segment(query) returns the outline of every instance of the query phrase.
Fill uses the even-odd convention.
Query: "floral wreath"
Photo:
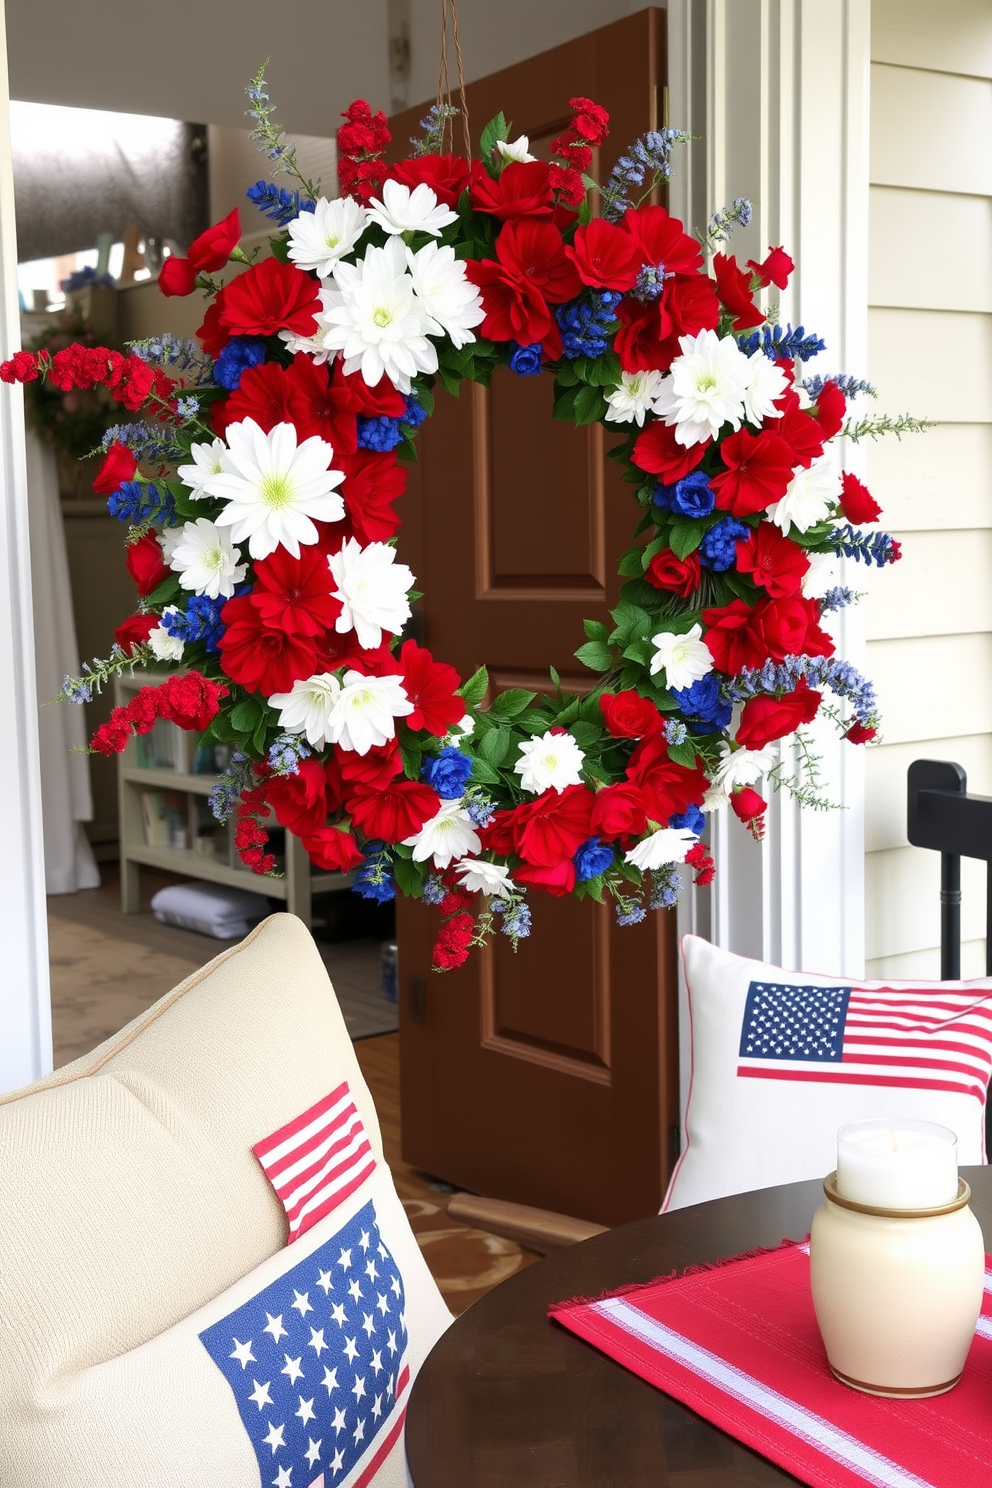
[[[835,437],[919,427],[917,420],[848,419],[848,400],[873,388],[848,376],[802,377],[803,365],[824,343],[757,304],[760,291],[785,288],[794,264],[780,246],[743,266],[719,249],[752,210],[743,198],[714,216],[699,241],[649,196],[669,178],[670,148],[687,137],[669,128],[644,135],[598,187],[586,173],[609,128],[605,109],[582,97],[545,164],[499,115],[482,133],[477,160],[443,152],[448,106],[431,109],[409,159],[386,165],[387,120],[358,100],[338,132],[340,196],[329,201],[303,176],[275,121],[261,69],[248,89],[255,138],[295,188],[260,181],[247,194],[278,226],[270,257],[251,262],[241,250],[237,209],[163,266],[158,283],[167,296],[205,289],[210,301],[195,343],[164,336],[121,352],[81,345],[15,356],[0,367],[2,380],[104,388],[135,417],[110,429],[95,488],[128,529],[126,562],[140,596],[138,611],[118,628],[112,654],[66,682],[61,697],[82,703],[117,671],[181,662],[184,674],[142,689],[95,732],[91,748],[109,756],[164,717],[234,749],[210,802],[219,821],[235,815],[239,857],[259,875],[275,870],[264,823],[274,815],[322,870],[354,871],[356,892],[382,902],[399,891],[441,907],[434,967],[456,967],[497,928],[516,944],[530,929],[528,889],[614,902],[621,925],[677,901],[682,863],[705,885],[715,870],[702,838],[706,812],[729,806],[757,838],[763,831],[762,775],[821,806],[810,778],[782,779],[769,746],[826,712],[853,744],[873,739],[879,726],[874,690],[836,651],[823,619],[857,597],[834,576],[838,554],[881,566],[899,557],[899,545],[872,525],[880,509],[855,475],[840,472],[829,447]],[[619,559],[623,583],[612,626],[589,620],[577,656],[598,678],[586,696],[564,696],[553,668],[547,694],[512,688],[491,698],[484,667],[468,679],[402,632],[410,619],[415,577],[396,555],[397,501],[417,428],[434,409],[433,384],[487,383],[498,367],[555,377],[555,417],[581,425],[602,421],[639,511],[633,544]],[[221,286],[211,277],[234,260],[241,272]]]

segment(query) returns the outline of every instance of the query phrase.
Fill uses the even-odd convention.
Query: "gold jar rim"
[[[823,1190],[828,1200],[838,1206],[858,1213],[896,1219],[936,1217],[954,1213],[970,1204],[971,1190],[968,1182],[959,1176],[957,1195],[954,1200],[943,1206],[926,1208],[900,1209],[867,1205],[842,1195],[836,1185],[836,1170],[823,1179]]]

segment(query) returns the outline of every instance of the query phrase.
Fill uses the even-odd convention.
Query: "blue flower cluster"
[[[498,915],[503,916],[503,923],[500,931],[515,940],[527,937],[531,932],[531,912],[529,907],[524,901],[514,901],[510,902],[494,898],[490,902],[490,908]]]
[[[485,827],[490,823],[495,813],[495,804],[492,799],[481,793],[466,800],[465,807],[474,825],[478,827]]]
[[[236,336],[229,341],[214,364],[214,376],[217,383],[232,392],[237,389],[244,371],[265,361],[266,355],[266,346],[264,341],[256,338]]]
[[[745,228],[750,224],[752,217],[752,203],[748,199],[740,197],[733,200],[731,206],[715,211],[712,215],[706,233],[707,242],[712,246],[729,240],[734,230],[738,226]]]
[[[689,830],[699,837],[702,833],[705,825],[705,817],[699,806],[690,803],[683,813],[673,814],[669,819],[668,824],[670,828]]]
[[[577,879],[581,882],[603,874],[612,866],[615,854],[613,848],[603,843],[600,837],[593,836],[582,843],[573,856]]]
[[[815,401],[821,393],[826,382],[833,382],[847,398],[852,399],[861,394],[866,394],[877,398],[877,389],[869,381],[846,374],[835,374],[824,376],[818,374],[804,380],[803,385],[811,398]]]
[[[616,291],[592,291],[581,298],[556,308],[555,315],[562,336],[563,354],[566,359],[600,356],[609,348],[610,332],[615,320],[614,311],[623,296]]]
[[[848,524],[834,531],[832,538],[835,552],[859,561],[863,561],[870,567],[874,562],[879,568],[900,558],[900,545],[888,534],[883,532],[865,533],[855,530]]]
[[[284,732],[278,735],[269,747],[267,757],[269,766],[276,774],[285,776],[298,774],[300,762],[310,756],[312,752],[311,748],[297,735]]]
[[[829,687],[835,694],[851,703],[857,721],[867,726],[876,726],[878,722],[878,702],[873,684],[867,680],[848,662],[837,658],[790,656],[781,663],[767,662],[760,668],[743,670],[736,678],[724,684],[722,691],[729,705],[762,694],[775,695],[784,692],[792,692],[801,678],[814,688]]]
[[[199,401],[194,395],[185,397],[177,397],[176,403],[177,413],[182,420],[189,421],[196,419],[199,413]]]
[[[702,723],[714,731],[726,728],[732,716],[732,706],[722,695],[719,681],[715,673],[711,672],[691,684],[690,688],[673,690],[672,695],[684,717],[694,722]]]
[[[411,430],[417,429],[428,417],[427,411],[417,398],[415,392],[406,396],[406,411],[399,423]]]
[[[709,515],[715,507],[715,496],[707,476],[702,470],[694,470],[672,485],[656,484],[652,500],[655,506],[695,519]]]
[[[702,566],[715,572],[724,572],[732,567],[736,560],[736,545],[738,540],[747,536],[750,530],[746,525],[729,516],[716,523],[704,536],[699,549],[700,562]]]
[[[435,875],[429,875],[423,884],[423,898],[425,903],[434,906],[439,905],[445,897],[447,890],[439,878]]]
[[[663,263],[652,264],[645,263],[641,267],[631,293],[633,297],[644,303],[651,303],[660,298],[664,290],[665,282],[675,274],[667,272]]]
[[[131,352],[147,364],[172,368],[185,374],[194,373],[197,386],[213,382],[213,361],[194,340],[174,336],[167,332],[157,337],[129,342],[128,346]]]
[[[161,624],[168,633],[186,644],[202,641],[208,653],[216,653],[219,649],[219,642],[225,627],[221,624],[220,614],[226,600],[222,598],[214,600],[206,596],[191,596],[184,611],[163,615]]]
[[[421,769],[421,776],[437,793],[443,799],[460,799],[472,772],[472,760],[455,747],[444,747],[437,755],[426,758]]]
[[[607,221],[618,222],[633,203],[630,198],[631,188],[643,186],[647,173],[657,176],[666,183],[671,179],[670,152],[675,143],[688,143],[689,136],[679,130],[665,128],[648,132],[637,140],[626,153],[619,158],[611,173],[604,192],[603,214]]]
[[[625,908],[618,904],[616,911],[616,920],[618,925],[624,927],[639,923],[646,918],[646,910],[641,904],[635,903]]]
[[[315,202],[302,196],[298,190],[288,190],[267,182],[260,180],[246,190],[246,197],[267,217],[283,227],[303,212],[315,212]]]
[[[846,607],[855,602],[857,597],[854,591],[847,587],[837,586],[827,591],[820,601],[821,613],[826,613],[839,610]]]
[[[677,746],[685,742],[688,732],[684,723],[676,719],[669,719],[664,721],[663,726],[666,742],[671,745]]]
[[[91,702],[93,697],[93,687],[85,678],[72,678],[66,674],[59,696],[64,701],[77,704],[83,704]]]
[[[382,416],[363,417],[359,416],[357,420],[357,442],[359,447],[381,453],[389,452],[402,442],[403,438],[399,419]]]
[[[748,355],[760,350],[772,360],[784,359],[806,361],[826,349],[826,343],[813,333],[807,334],[802,324],[794,328],[787,324],[761,327],[750,334],[737,337],[738,345]]]
[[[101,443],[105,452],[114,443],[119,443],[130,449],[137,459],[153,464],[174,462],[186,456],[188,452],[173,441],[169,431],[157,423],[144,421],[109,426],[104,434]]]
[[[172,525],[175,512],[174,498],[167,489],[160,492],[154,484],[134,480],[124,482],[107,500],[109,514],[121,521],[129,521],[137,523],[148,520],[160,521],[165,525]]]
[[[99,287],[114,288],[116,281],[109,272],[97,273],[95,266],[87,265],[82,268],[74,271],[66,278],[60,281],[60,287],[65,294],[72,293],[87,287]]]
[[[517,374],[523,376],[539,375],[542,371],[543,355],[540,343],[533,343],[522,346],[515,342],[511,342],[514,349],[510,357],[509,366]]]
[[[353,891],[366,899],[381,903],[395,899],[396,889],[392,874],[392,851],[383,841],[375,840],[365,843],[365,860],[356,873]]]
[[[667,864],[654,871],[651,877],[651,885],[648,903],[650,909],[671,908],[677,903],[681,889],[681,877],[674,864]]]

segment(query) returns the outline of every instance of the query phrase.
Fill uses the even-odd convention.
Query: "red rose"
[[[762,817],[767,808],[767,803],[753,788],[745,786],[737,789],[731,794],[730,805],[740,821],[749,827],[754,838],[760,841],[764,834],[764,824]]]
[[[440,738],[465,716],[465,701],[456,695],[456,690],[461,684],[460,676],[454,667],[434,660],[429,650],[421,647],[412,639],[404,642],[398,654],[404,689],[415,710],[404,721],[413,730],[424,729]]]
[[[878,728],[865,726],[859,722],[855,722],[849,726],[844,735],[845,739],[854,744],[862,744],[874,740],[877,736]]]
[[[638,786],[631,783],[619,782],[613,785],[605,787],[596,793],[592,811],[592,832],[607,841],[640,834],[645,830],[647,818],[643,793]]]
[[[303,846],[313,864],[327,872],[349,872],[363,862],[364,856],[353,835],[343,828],[328,825],[302,838]]]
[[[341,490],[351,531],[342,536],[354,535],[363,546],[373,541],[386,542],[398,531],[400,520],[392,504],[406,491],[406,470],[399,465],[394,452],[379,453],[363,449],[340,463],[346,475]]]
[[[92,483],[93,489],[97,494],[108,496],[118,489],[123,482],[133,480],[137,469],[137,462],[131,451],[120,442],[114,442],[110,446],[98,472]]]
[[[239,209],[235,207],[223,221],[210,227],[196,238],[188,250],[188,259],[196,273],[210,274],[225,267],[233,250],[238,244],[241,234]]]
[[[255,584],[248,598],[258,613],[258,623],[269,629],[303,637],[316,637],[332,627],[341,612],[342,603],[331,596],[332,582],[325,554],[318,547],[303,545],[298,559],[293,557],[284,546],[277,547],[267,558],[255,561]]]
[[[154,532],[147,532],[137,541],[129,545],[126,551],[125,561],[128,572],[135,583],[139,596],[144,597],[150,594],[170,575],[170,571],[163,561],[162,550]]]
[[[625,690],[615,694],[606,692],[601,695],[599,701],[605,725],[610,735],[617,738],[638,738],[658,730],[661,724],[661,716],[654,703],[632,690]]]
[[[700,583],[700,561],[698,553],[694,552],[681,559],[670,549],[665,549],[653,556],[644,575],[645,579],[655,587],[685,597],[695,593]]]
[[[650,474],[656,475],[666,484],[673,484],[697,467],[712,442],[709,438],[688,448],[677,443],[675,436],[675,428],[654,420],[637,436],[631,457],[633,464]]]
[[[517,854],[530,866],[554,868],[565,859],[570,860],[577,849],[591,834],[591,811],[594,799],[592,792],[582,785],[572,785],[559,792],[552,790],[507,812],[496,813],[502,820],[500,825],[510,830]]]
[[[622,222],[623,229],[631,234],[637,245],[640,262],[655,265],[662,264],[668,273],[686,276],[698,275],[702,268],[702,255],[699,243],[685,232],[681,221],[673,217],[662,206],[647,205],[627,210]]]
[[[440,810],[441,802],[436,792],[426,784],[406,779],[377,786],[359,785],[348,798],[348,810],[353,821],[367,839],[380,839],[388,843],[396,843],[414,835]]]
[[[857,524],[872,524],[881,516],[881,509],[867,489],[858,478],[849,472],[842,472],[842,492],[840,500],[840,507],[844,516],[849,522]]]
[[[725,606],[702,611],[702,619],[706,630],[702,638],[710,651],[717,669],[730,675],[737,675],[743,668],[761,666],[768,658],[769,652],[766,644],[753,628],[754,610],[738,597]]]
[[[781,246],[771,249],[763,262],[757,263],[753,260],[747,260],[747,266],[758,276],[762,289],[772,282],[778,289],[783,290],[787,287],[789,277],[794,270],[795,264]]]
[[[814,720],[822,699],[822,693],[810,689],[804,679],[800,679],[794,691],[780,697],[760,696],[752,698],[745,704],[735,740],[748,749],[756,750],[795,731],[799,727]]]
[[[318,759],[312,757],[301,760],[296,774],[270,777],[265,781],[265,795],[280,825],[301,838],[318,831],[325,825],[328,813],[325,769]]]
[[[594,218],[587,224],[576,229],[572,245],[566,248],[566,255],[571,259],[582,282],[593,287],[624,291],[631,289],[636,281],[641,265],[637,244],[627,232],[601,218]]]
[[[402,770],[402,759],[398,740],[393,738],[384,745],[371,747],[363,756],[351,751],[339,751],[335,757],[339,762],[340,774],[343,786],[381,787],[390,783]]]
[[[168,297],[177,296],[186,296],[192,293],[196,286],[196,270],[188,258],[170,254],[164,261],[158,276],[158,286],[162,294]]]
[[[514,877],[521,882],[549,893],[557,897],[563,897],[571,894],[575,886],[575,867],[571,858],[563,859],[551,866],[537,866],[525,863],[514,870]]]
[[[315,673],[316,652],[313,641],[302,636],[266,627],[250,596],[238,596],[227,601],[221,613],[222,621],[226,628],[220,640],[221,664],[225,673],[248,690],[268,696],[289,691],[294,682]]]
[[[623,371],[666,370],[680,353],[679,337],[695,334],[704,329],[715,329],[719,323],[720,307],[712,282],[705,276],[695,275],[691,277],[679,276],[667,281],[661,299],[645,305],[632,298],[625,298],[615,311],[621,324],[615,339],[615,348]]]
[[[667,741],[662,733],[642,739],[633,752],[626,771],[628,779],[640,788],[649,819],[664,822],[673,814],[685,811],[688,805],[701,803],[709,784],[703,769],[689,769],[674,762],[669,758]]]
[[[769,657],[775,661],[782,661],[787,655],[812,654],[832,655],[834,642],[818,626],[816,601],[796,595],[763,601],[752,612],[754,634],[763,641],[765,653],[763,660]]]
[[[745,428],[725,438],[720,446],[720,456],[727,469],[710,479],[718,508],[739,517],[765,510],[783,497],[792,478],[795,461],[790,446],[782,439],[767,430],[754,434]]]
[[[734,257],[716,253],[713,260],[713,267],[718,297],[726,310],[734,317],[732,330],[741,331],[762,324],[766,318],[764,312],[755,305],[751,288],[751,275],[741,270]]]
[[[273,335],[284,328],[305,337],[313,333],[320,305],[318,281],[293,265],[271,257],[249,268],[224,288],[219,324],[229,335],[248,336]]]
[[[133,646],[145,643],[152,630],[159,626],[159,616],[152,614],[136,613],[117,626],[114,631],[115,642],[129,655]]]
[[[815,417],[820,427],[823,439],[830,439],[839,432],[843,425],[847,403],[845,396],[835,382],[827,380],[816,399]]]
[[[782,598],[798,593],[810,565],[806,552],[794,542],[782,534],[773,523],[761,522],[745,541],[738,541],[736,565],[739,572],[751,574],[755,584],[763,587],[772,598]]]
[[[419,184],[426,184],[434,191],[439,203],[452,209],[456,208],[461,195],[469,186],[470,170],[469,162],[461,156],[428,154],[408,159],[390,167],[389,176],[412,189]]]
[[[470,193],[473,207],[505,221],[516,218],[534,219],[550,218],[552,210],[551,189],[548,166],[544,161],[510,162],[495,180],[490,177],[482,161],[473,160]]]

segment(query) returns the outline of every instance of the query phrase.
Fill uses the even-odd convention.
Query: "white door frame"
[[[31,1082],[53,1068],[38,728],[28,524],[28,498],[21,389],[4,386],[0,388],[0,489],[3,495],[0,528],[0,707],[4,760],[4,845],[0,863],[0,942],[3,946],[4,965],[0,988],[0,1093]],[[7,357],[20,346],[17,266],[4,13],[0,0],[0,360]]]

